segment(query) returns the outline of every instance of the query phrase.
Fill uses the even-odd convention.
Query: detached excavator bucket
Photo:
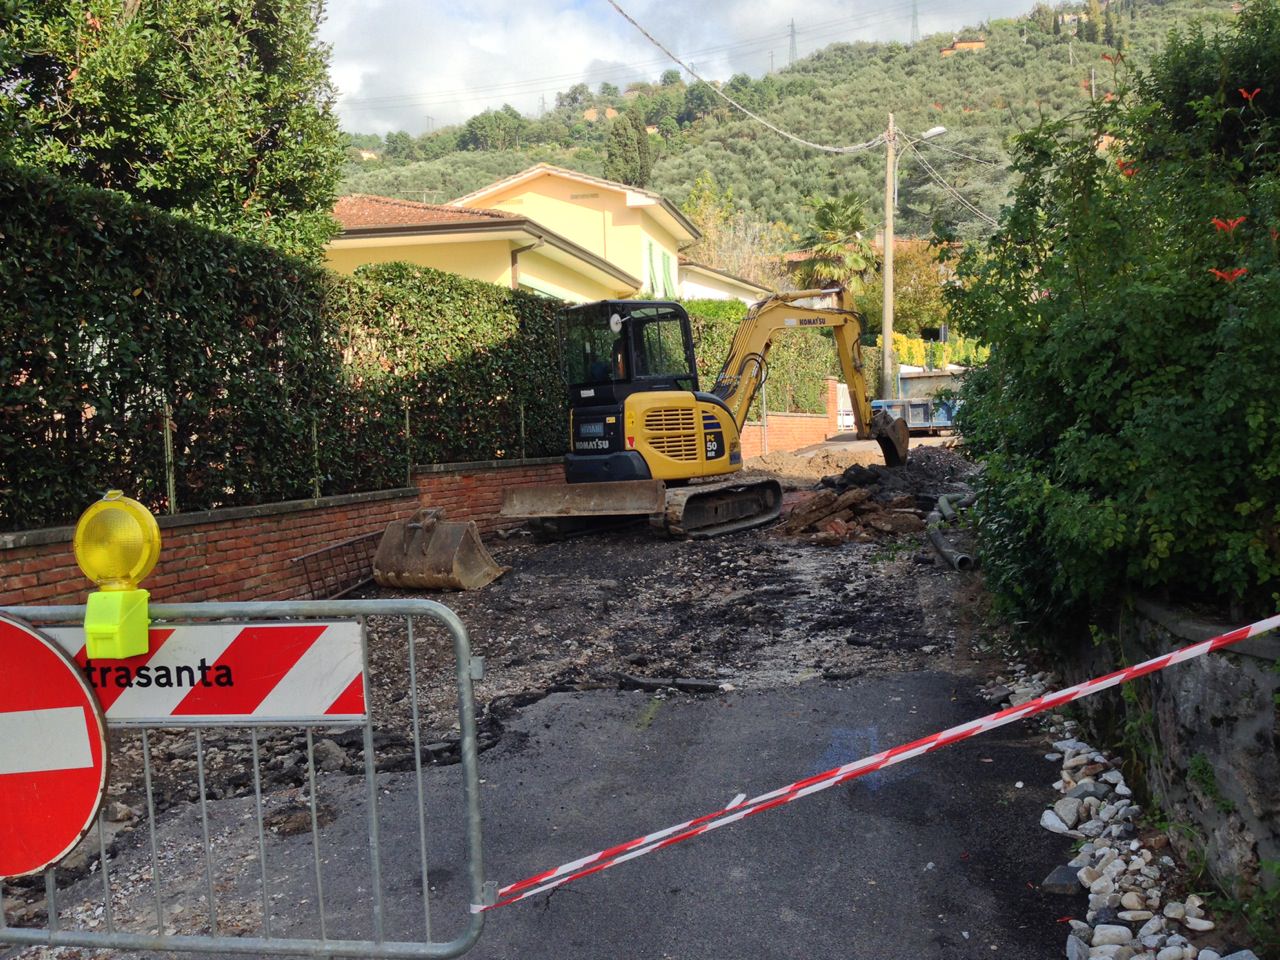
[[[871,425],[873,436],[880,446],[887,466],[894,467],[903,465],[907,461],[909,446],[909,429],[905,418],[896,417],[884,410],[878,410],[873,417]]]
[[[510,569],[497,565],[481,541],[474,521],[445,521],[443,509],[422,509],[408,520],[393,521],[387,527],[374,558],[374,579],[382,586],[403,589],[439,590],[472,590],[485,586]]]

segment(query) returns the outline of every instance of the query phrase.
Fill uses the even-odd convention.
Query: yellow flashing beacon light
[[[159,556],[161,537],[157,521],[146,507],[117,490],[110,490],[83,513],[76,525],[73,544],[77,564],[87,577],[97,583],[100,589],[88,595],[85,619],[86,655],[88,659],[123,659],[145,653],[149,650],[148,592],[137,585],[154,567]]]

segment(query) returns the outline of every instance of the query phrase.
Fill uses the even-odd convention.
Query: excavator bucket
[[[436,590],[472,590],[485,586],[510,569],[497,565],[481,541],[474,521],[445,521],[443,509],[422,509],[408,520],[393,521],[387,527],[374,558],[374,579],[382,586],[401,589]]]
[[[891,416],[886,410],[878,410],[873,417],[871,425],[873,437],[881,447],[886,466],[893,467],[901,466],[907,461],[909,446],[909,429],[905,418]]]
[[[592,482],[509,488],[504,491],[504,500],[500,515],[509,518],[525,519],[555,517],[581,517],[653,515],[663,513],[665,502],[665,483],[655,480],[629,480],[625,481]]]

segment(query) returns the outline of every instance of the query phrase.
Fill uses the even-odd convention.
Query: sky
[[[377,134],[402,129],[418,135],[508,103],[529,117],[554,104],[555,94],[583,81],[595,89],[604,81],[622,87],[634,80],[653,80],[673,65],[604,0],[329,0],[320,38],[332,47],[331,75],[339,91],[338,111],[345,131]],[[913,0],[618,0],[625,10],[707,79],[725,80],[738,71],[757,77],[786,65],[790,54],[790,23],[795,22],[797,54],[802,57],[833,42],[861,40],[909,40]],[[920,34],[948,33],[993,17],[1011,16],[1028,11],[1034,0],[917,0]]]

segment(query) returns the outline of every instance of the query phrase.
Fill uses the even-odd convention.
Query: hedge
[[[0,529],[22,529],[69,522],[106,488],[120,487],[159,511],[168,509],[163,432],[166,405],[173,428],[177,505],[184,511],[285,500],[403,484],[407,461],[468,460],[558,454],[564,445],[562,396],[545,386],[558,378],[554,328],[555,302],[430,270],[392,265],[345,278],[131,202],[117,194],[70,185],[44,174],[4,164],[0,166],[0,331],[7,348],[0,352]]]

